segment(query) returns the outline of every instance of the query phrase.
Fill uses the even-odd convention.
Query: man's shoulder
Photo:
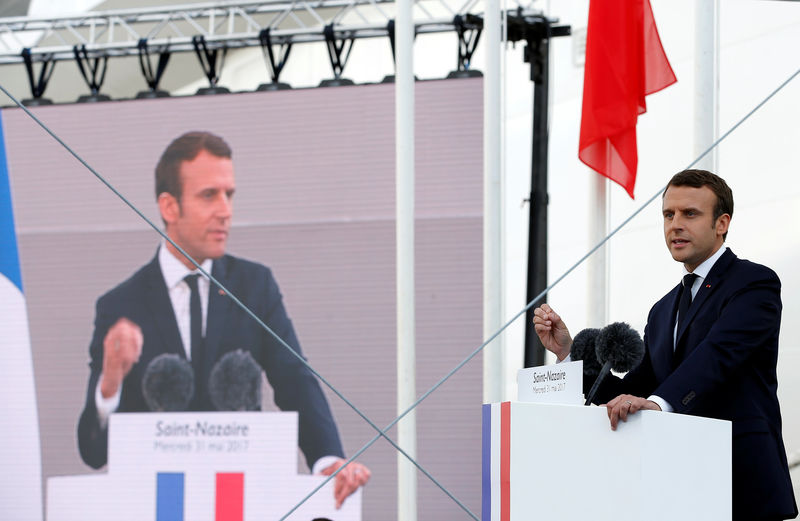
[[[712,269],[707,279],[718,287],[725,288],[722,292],[735,292],[750,286],[763,284],[780,287],[780,280],[775,271],[764,265],[746,259],[742,259],[729,251],[729,258],[722,257]],[[654,304],[650,311],[650,315],[660,313],[665,305],[669,307],[675,304],[680,285],[678,284]]]
[[[744,276],[746,280],[773,280],[779,282],[779,278],[776,272],[767,266],[745,259],[741,259],[736,257],[731,264],[725,276],[730,276],[732,279],[742,281]]]
[[[268,267],[260,263],[226,253],[214,262],[219,264],[224,269],[228,272],[240,271],[255,272],[260,272],[267,273],[272,271]]]
[[[104,294],[98,299],[98,303],[106,305],[127,301],[134,300],[159,283],[163,286],[163,277],[157,258],[153,258],[151,261],[141,267],[128,278]],[[270,283],[274,280],[271,269],[260,263],[231,255],[226,254],[214,261],[213,276],[216,269],[221,269],[225,279],[229,281],[246,280],[250,284],[258,285],[265,282]]]
[[[137,294],[143,291],[151,284],[158,281],[161,274],[156,258],[141,267],[129,277],[119,284],[102,295],[97,302],[111,302],[123,299],[128,299],[132,298]]]
[[[248,276],[271,276],[271,269],[263,264],[228,254],[226,254],[215,261],[215,267],[219,267],[226,276],[239,276],[243,275]]]
[[[779,292],[781,285],[780,279],[774,270],[764,265],[738,257],[729,250],[726,254],[728,258],[723,257],[718,261],[719,267],[715,264],[705,281],[714,285],[723,296],[737,294],[752,289],[767,288]]]

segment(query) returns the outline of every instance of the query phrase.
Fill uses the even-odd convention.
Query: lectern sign
[[[549,403],[571,405],[581,405],[584,401],[582,393],[582,361],[576,361],[544,366],[521,369],[518,373],[518,400],[524,402]]]
[[[49,478],[48,483],[48,521],[254,521],[280,519],[315,487],[323,481],[323,477],[298,474],[297,412],[230,412],[186,413],[127,413],[111,415],[109,426],[109,461],[107,474]],[[335,509],[332,481],[313,496],[288,518],[292,521],[308,521],[321,518],[339,521],[361,521],[361,491],[349,497],[340,510]]]
[[[111,427],[114,434],[110,439],[109,466],[116,472],[139,471],[146,462],[154,462],[154,469],[179,460],[183,466],[189,464],[202,466],[219,463],[228,466],[249,466],[253,460],[270,461],[270,466],[295,470],[297,465],[297,453],[292,449],[277,453],[272,449],[279,444],[296,449],[297,439],[296,413],[283,415],[170,413],[166,414],[116,414],[111,417]]]

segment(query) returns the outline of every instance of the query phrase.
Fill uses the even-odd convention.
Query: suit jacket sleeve
[[[78,441],[80,454],[85,463],[93,468],[97,469],[105,465],[107,461],[107,447],[108,437],[107,426],[100,425],[95,402],[95,391],[103,365],[103,341],[108,330],[116,319],[116,318],[103,311],[105,307],[102,298],[97,301],[96,310],[95,327],[89,350],[90,356],[89,364],[90,374],[86,395],[85,405],[79,420],[78,429]]]
[[[292,348],[292,353],[267,332],[263,333],[265,346],[263,366],[268,379],[273,389],[275,403],[282,410],[299,412],[299,445],[305,456],[309,469],[322,456],[344,456],[338,430],[327,401],[316,376],[299,360],[298,356],[305,360],[292,324],[284,306],[278,286],[269,269],[267,269],[267,304],[265,322],[272,330]]]

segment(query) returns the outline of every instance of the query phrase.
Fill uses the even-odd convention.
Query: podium
[[[124,413],[111,415],[109,422],[109,460],[107,473],[49,478],[47,490],[47,521],[135,520],[140,521],[235,521],[280,519],[326,478],[320,476],[304,475],[297,472],[297,412],[183,412],[179,413]],[[286,519],[307,521],[322,519],[334,521],[361,521],[361,489],[350,496],[339,510],[335,509],[333,492],[333,479]]]
[[[590,519],[594,521],[671,521],[678,520],[731,521],[731,424],[726,421],[646,410],[629,416],[627,422],[620,422],[616,431],[611,431],[606,408],[518,402],[505,402],[483,405],[483,488],[482,521],[516,521],[536,519],[568,521]]]

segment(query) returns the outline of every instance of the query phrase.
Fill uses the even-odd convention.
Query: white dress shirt
[[[200,296],[202,320],[201,332],[204,337],[206,329],[210,281],[197,270],[190,270],[167,249],[163,243],[159,251],[158,258],[161,269],[170,298],[185,352],[187,360],[191,360],[191,324],[190,303],[191,291],[184,278],[191,274],[201,274],[198,278],[198,288]],[[210,274],[213,260],[207,258],[201,265],[204,271]]]
[[[187,360],[191,360],[191,333],[190,302],[191,290],[184,279],[188,274],[200,273],[199,270],[190,270],[168,250],[166,242],[162,241],[158,254],[158,260],[168,292],[182,341]],[[101,374],[95,390],[95,400],[99,421],[102,426],[106,426],[109,415],[118,409],[122,389],[121,384],[116,394],[108,398],[104,398],[100,390]],[[198,279],[198,289],[200,293],[203,335],[205,335],[210,283],[208,279],[201,275]],[[213,260],[207,259],[200,265],[207,273],[211,272]]]

